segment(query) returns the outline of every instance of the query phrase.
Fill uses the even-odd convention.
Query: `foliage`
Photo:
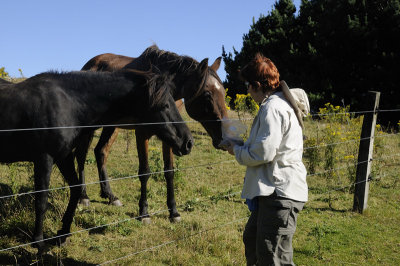
[[[163,180],[164,176],[162,172],[163,171],[162,154],[158,149],[154,148],[150,148],[149,151],[149,162],[150,172],[153,173],[151,176],[154,180],[159,181]]]
[[[230,103],[232,99],[233,98],[229,96],[228,93],[228,88],[226,88],[225,93],[225,108],[226,106],[227,110],[230,110]]]
[[[0,78],[9,78],[9,73],[5,71],[5,67],[1,67],[0,70]]]
[[[249,32],[243,36],[243,48],[239,51],[227,52],[223,46],[222,54],[227,74],[225,85],[236,90],[229,91],[231,97],[245,92],[245,86],[239,78],[237,70],[251,59],[255,53],[260,52],[271,59],[277,66],[283,79],[297,87],[305,88],[310,95],[311,106],[319,106],[326,102],[340,103],[344,98],[355,110],[364,110],[363,96],[370,90],[376,90],[382,92],[381,101],[381,109],[400,109],[400,91],[396,88],[400,82],[399,72],[400,68],[398,62],[400,58],[400,39],[391,38],[400,34],[400,0],[381,0],[359,1],[340,0],[336,1],[328,0],[303,0],[298,15],[292,0],[277,0],[271,12],[266,15],[261,15],[257,22],[253,17],[253,23],[250,27]],[[383,122],[391,121],[396,125],[398,118],[392,113],[381,118]]]
[[[235,110],[240,118],[244,117],[244,113],[248,113],[254,117],[257,113],[259,109],[259,108],[258,104],[251,98],[250,94],[243,95],[245,94],[236,94],[235,101],[234,99],[234,104]]]
[[[313,121],[311,117],[311,128],[306,128],[307,132],[307,138],[304,142],[305,149],[304,158],[310,173],[312,174],[319,172],[323,169],[323,175],[329,184],[345,183],[352,182],[355,178],[356,161],[358,150],[358,139],[359,139],[362,120],[361,117],[354,118],[352,114],[348,112],[350,106],[341,107],[339,106],[334,106],[330,103],[326,103],[323,108],[319,108],[318,118],[321,120]],[[313,128],[315,124],[317,128]]]
[[[162,178],[149,180],[148,189],[151,195],[148,199],[149,210],[152,215],[152,224],[144,225],[137,220],[140,185],[138,178],[116,180],[110,183],[115,193],[124,205],[116,208],[100,197],[98,184],[87,185],[88,194],[92,201],[90,206],[77,208],[72,228],[73,233],[68,244],[62,247],[51,247],[43,257],[36,257],[37,250],[28,246],[5,251],[0,254],[1,265],[60,265],[93,265],[128,256],[112,264],[119,265],[245,265],[242,235],[249,212],[240,195],[245,168],[232,161],[233,157],[226,152],[214,149],[210,138],[199,123],[188,123],[195,140],[195,145],[190,155],[176,158],[176,167],[182,169],[175,181],[182,180],[175,185],[177,206],[182,218],[181,223],[169,223],[166,203],[165,182]],[[385,137],[389,132],[382,133],[382,127],[377,125],[375,142],[380,145],[374,151],[374,162],[372,166],[374,181],[370,183],[368,210],[362,215],[351,211],[353,196],[348,189],[354,181],[345,170],[348,162],[354,163],[354,159],[345,159],[358,144],[356,140],[350,139],[342,141],[342,137],[356,136],[363,117],[341,116],[345,107],[325,106],[320,109],[327,108],[337,109],[335,115],[328,118],[308,117],[305,122],[307,140],[314,139],[319,151],[320,163],[315,165],[315,173],[311,175],[308,166],[309,157],[303,156],[308,169],[309,200],[299,215],[297,231],[294,237],[294,262],[298,265],[343,265],[347,264],[368,265],[400,265],[399,231],[398,224],[400,217],[400,184],[398,180],[400,141],[399,135]],[[13,199],[0,199],[0,250],[30,242],[34,225],[34,195]],[[11,166],[0,164],[0,196],[10,195],[15,189],[19,193],[33,191],[32,164],[16,163]],[[118,135],[107,163],[111,178],[135,175],[139,166],[134,141],[130,150],[126,153],[126,140],[123,134]],[[60,228],[60,221],[67,205],[69,190],[55,190],[50,193],[44,228],[46,237],[53,237]],[[338,174],[328,177],[323,175],[325,160],[325,146],[331,138],[341,143],[336,146],[335,167],[342,168]],[[157,157],[161,159],[161,142],[153,137],[149,142],[150,153],[154,154],[150,164],[156,165]],[[96,163],[91,163],[86,166],[87,183],[98,182]],[[55,166],[51,179],[51,188],[62,187],[66,185]],[[99,132],[96,132],[92,145],[93,149],[99,138]],[[237,112],[230,110],[229,118],[237,118]],[[93,152],[89,151],[88,161],[93,161]],[[94,225],[100,228],[85,231]]]

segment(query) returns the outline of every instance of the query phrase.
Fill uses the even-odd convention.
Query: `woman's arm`
[[[242,146],[237,145],[233,146],[233,151],[239,164],[249,166],[255,166],[266,163],[271,162],[274,158],[282,140],[282,117],[278,111],[278,110],[270,106],[266,106],[266,109],[259,115],[260,123],[259,128],[253,128],[253,130],[257,130],[255,140]]]

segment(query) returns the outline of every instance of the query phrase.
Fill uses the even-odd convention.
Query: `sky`
[[[233,51],[233,47],[239,51],[242,47],[242,38],[249,30],[254,17],[256,22],[261,15],[266,15],[272,10],[275,0],[251,0],[247,1],[227,0],[204,0],[200,1],[180,0],[155,0],[151,1],[119,0],[71,0],[67,1],[41,0],[5,0],[0,4],[0,65],[13,77],[21,77],[20,68],[25,78],[50,70],[69,71],[80,70],[87,61],[98,54],[112,53],[135,57],[139,56],[148,46],[155,44],[161,49],[192,57],[198,61],[208,57],[210,66],[222,53],[222,45],[228,53]],[[226,77],[223,62],[217,73],[224,82]],[[299,8],[300,0],[294,0],[295,6]]]

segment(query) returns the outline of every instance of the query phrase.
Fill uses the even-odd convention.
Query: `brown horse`
[[[221,119],[227,116],[225,101],[225,91],[222,83],[216,72],[220,66],[221,58],[216,59],[212,65],[208,67],[208,59],[204,59],[200,63],[188,56],[181,56],[168,51],[161,50],[154,45],[148,48],[137,58],[107,53],[96,56],[90,60],[83,66],[82,70],[101,71],[114,71],[125,68],[126,69],[147,70],[151,64],[162,72],[169,72],[175,74],[173,81],[176,88],[171,95],[176,100],[184,98],[185,107],[190,117],[200,122],[212,138],[213,146],[217,148],[222,139],[221,124]],[[148,161],[148,142],[153,134],[144,127],[135,127],[137,147],[139,159],[139,173],[141,184],[141,195],[139,203],[139,214],[143,222],[150,222],[146,191],[150,171]],[[104,128],[99,141],[95,149],[95,153],[101,184],[101,197],[109,199],[109,203],[115,205],[121,205],[120,201],[112,192],[108,180],[106,169],[106,162],[109,151],[118,133],[118,128]],[[176,208],[173,184],[173,155],[169,146],[164,141],[162,145],[165,175],[167,186],[167,205],[169,209],[171,221],[180,221],[180,215]],[[77,155],[80,175],[81,179],[84,184],[84,173],[83,168],[90,141],[81,153],[81,159]],[[89,202],[84,185],[81,203],[87,206]]]

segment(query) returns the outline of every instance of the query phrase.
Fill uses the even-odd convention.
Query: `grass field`
[[[162,175],[155,175],[150,179],[148,189],[149,212],[153,213],[151,225],[144,225],[134,218],[138,215],[138,204],[140,183],[137,177],[112,181],[111,186],[124,205],[120,207],[109,206],[105,200],[99,197],[99,184],[88,184],[87,191],[92,201],[90,207],[78,207],[71,232],[78,232],[69,237],[69,243],[62,247],[54,247],[41,257],[36,257],[36,250],[28,245],[0,252],[0,265],[30,264],[37,265],[90,265],[108,262],[112,265],[245,265],[242,235],[249,213],[240,195],[245,168],[238,165],[228,153],[214,149],[204,129],[197,123],[191,122],[188,126],[192,129],[195,145],[190,155],[175,159],[176,168],[181,169],[175,173],[176,200],[183,220],[179,223],[169,223],[166,201],[166,186]],[[298,226],[294,241],[295,264],[303,265],[400,265],[400,193],[399,170],[400,136],[395,134],[387,135],[381,133],[381,137],[377,138],[372,172],[374,180],[370,182],[368,209],[362,215],[351,211],[353,204],[354,163],[348,161],[356,158],[357,142],[336,145],[334,151],[325,148],[310,150],[304,160],[308,168],[313,168],[308,177],[310,199],[299,216]],[[0,200],[0,250],[30,242],[34,225],[33,196],[28,195]],[[109,157],[108,171],[111,178],[116,178],[137,175],[138,162],[133,132],[121,131]],[[0,196],[24,192],[33,190],[33,166],[27,162],[0,166]],[[46,237],[53,237],[61,225],[60,221],[67,204],[69,191],[63,189],[51,191],[49,199],[49,206],[44,227]],[[317,145],[334,139],[323,136],[332,128],[321,122],[307,121],[306,134],[309,138],[305,145],[310,145],[314,141]],[[151,141],[150,156],[152,171],[162,171],[161,143],[153,137]],[[98,181],[94,155],[91,149],[86,162],[87,183]],[[62,187],[66,185],[55,167],[51,179],[51,188]],[[359,121],[335,129],[342,137],[351,131],[349,127],[360,125]],[[328,174],[323,171],[329,166],[341,169]],[[101,131],[97,131],[93,143],[97,142]],[[352,135],[360,135],[356,128]],[[346,139],[351,140],[351,135],[346,135]]]

